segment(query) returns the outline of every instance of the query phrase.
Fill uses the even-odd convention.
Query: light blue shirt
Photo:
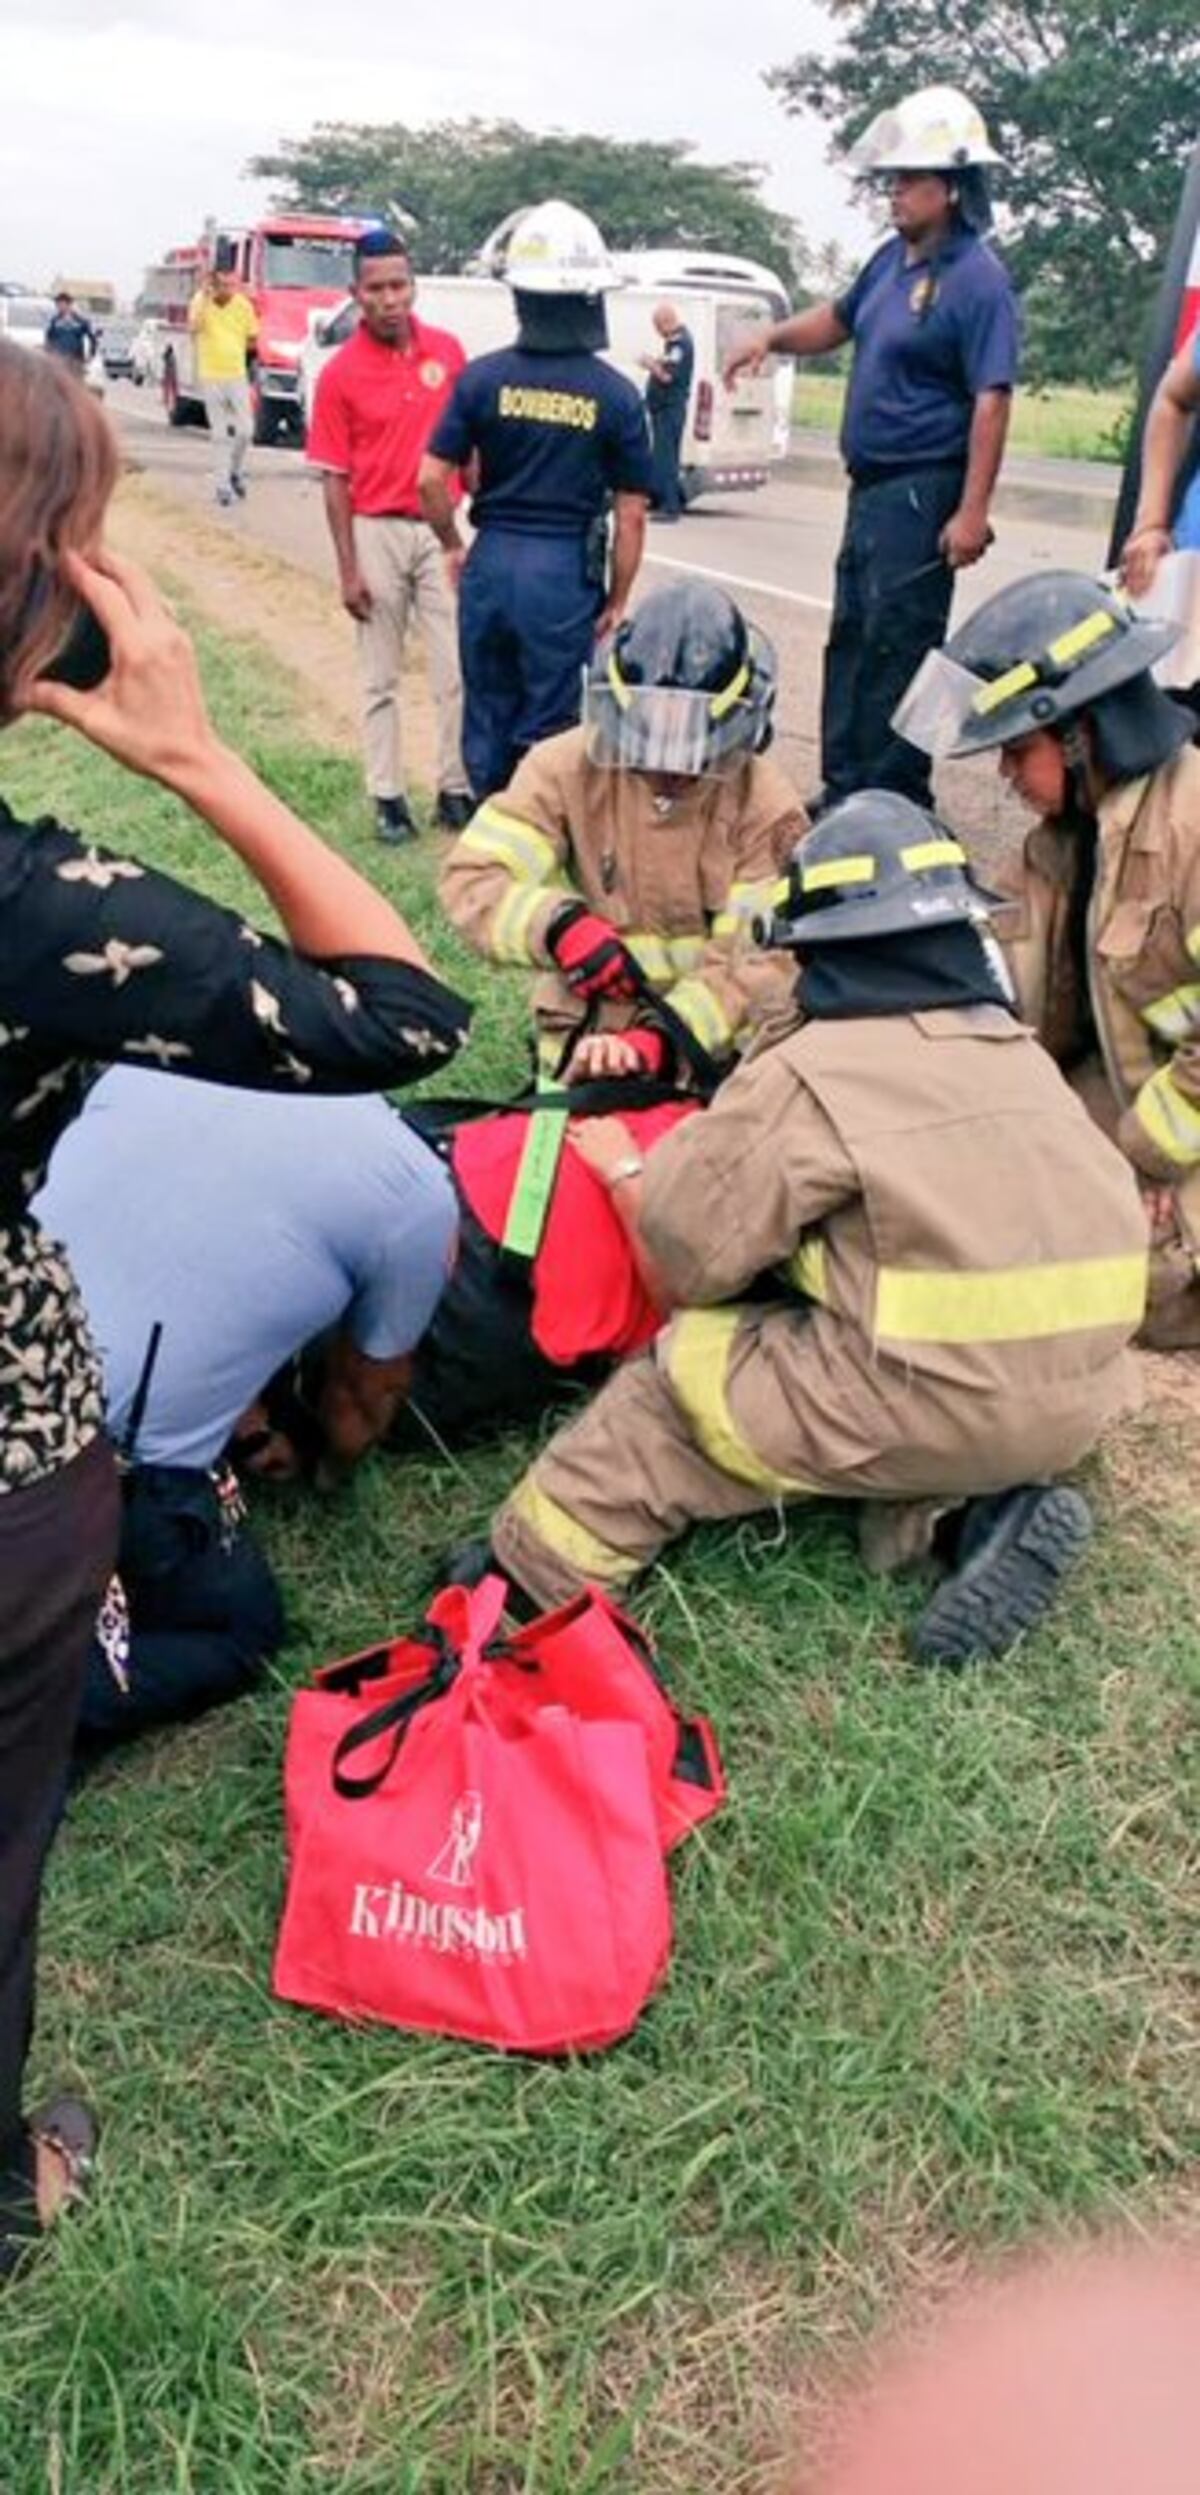
[[[79,1118],[62,1134],[34,1210],[44,1229],[66,1246],[104,1367],[111,1435],[122,1445],[156,1320],[163,1329],[134,1451],[141,1462],[204,1468],[219,1456],[237,1420],[277,1369],[307,1341],[341,1322],[364,1355],[382,1360],[401,1356],[424,1334],[444,1286],[457,1230],[453,1183],[439,1160],[379,1095],[309,1098],[245,1091],[139,1069],[115,1068],[96,1083]]]

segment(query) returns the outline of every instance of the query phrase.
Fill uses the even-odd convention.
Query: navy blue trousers
[[[649,416],[652,442],[653,472],[652,508],[662,513],[677,518],[684,507],[680,463],[680,457],[687,406],[676,408],[652,409]]]
[[[243,1522],[230,1530],[209,1475],[184,1468],[144,1466],[125,1478],[119,1567],[130,1611],[131,1641],[127,1691],[121,1689],[95,1639],[89,1655],[78,1734],[85,1745],[122,1739],[167,1722],[187,1718],[236,1697],[255,1683],[265,1660],[280,1646],[284,1631],[282,1604],[272,1569]]]
[[[592,654],[595,622],[604,598],[600,585],[589,577],[584,536],[536,536],[486,526],[476,538],[462,577],[459,599],[459,639],[464,698],[462,751],[466,773],[477,802],[506,784],[525,752],[539,740],[577,723],[581,711],[583,672]]]
[[[923,657],[945,638],[953,590],[954,572],[939,559],[938,534],[961,499],[963,469],[956,465],[916,469],[850,488],[844,531],[836,565],[834,611],[825,652],[821,729],[822,776],[826,798],[831,801],[868,787],[890,788],[926,807],[932,802],[929,758],[890,729],[890,716]]]

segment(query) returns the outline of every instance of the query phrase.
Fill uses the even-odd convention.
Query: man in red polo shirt
[[[417,830],[405,795],[400,736],[400,675],[408,618],[414,609],[423,637],[438,721],[437,824],[461,832],[474,812],[460,755],[462,698],[454,607],[441,547],[420,513],[416,478],[423,450],[466,359],[457,337],[419,321],[414,312],[415,280],[406,247],[395,235],[379,227],[366,233],[356,245],[354,294],[360,310],[360,326],[327,364],[318,381],[308,441],[308,460],[323,470],[326,514],[337,558],[343,603],[356,622],[362,689],[366,773],[380,839],[393,843],[413,838]]]

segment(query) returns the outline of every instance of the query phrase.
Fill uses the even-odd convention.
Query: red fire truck
[[[188,306],[198,286],[215,266],[225,268],[253,303],[259,320],[255,382],[255,440],[265,442],[301,431],[298,364],[311,312],[341,302],[351,282],[354,241],[367,229],[368,219],[281,214],[249,227],[223,228],[211,222],[198,241],[171,250],[147,271],[135,311],[153,326],[156,364],[168,420],[176,426],[204,422],[203,395],[196,368],[195,346],[187,325]]]

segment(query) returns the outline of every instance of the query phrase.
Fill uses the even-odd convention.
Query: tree
[[[253,159],[247,171],[276,185],[274,206],[283,209],[388,212],[394,203],[404,211],[418,266],[450,272],[462,266],[496,224],[517,207],[560,195],[594,217],[612,248],[629,249],[663,246],[735,252],[792,273],[796,233],[788,220],[768,209],[758,195],[762,169],[742,162],[713,166],[693,161],[690,142],[624,144],[590,134],[532,134],[514,123],[473,120],[410,130],[402,125],[318,124],[310,134]]]
[[[963,88],[982,111],[1008,168],[997,180],[999,237],[1026,302],[1029,378],[1100,381],[1125,374],[1136,361],[1177,205],[1186,157],[1200,129],[1200,18],[1192,0],[970,0],[826,0],[844,42],[831,54],[804,53],[767,77],[789,111],[813,110],[832,124],[837,148],[843,150],[878,110],[914,89],[943,81]]]

